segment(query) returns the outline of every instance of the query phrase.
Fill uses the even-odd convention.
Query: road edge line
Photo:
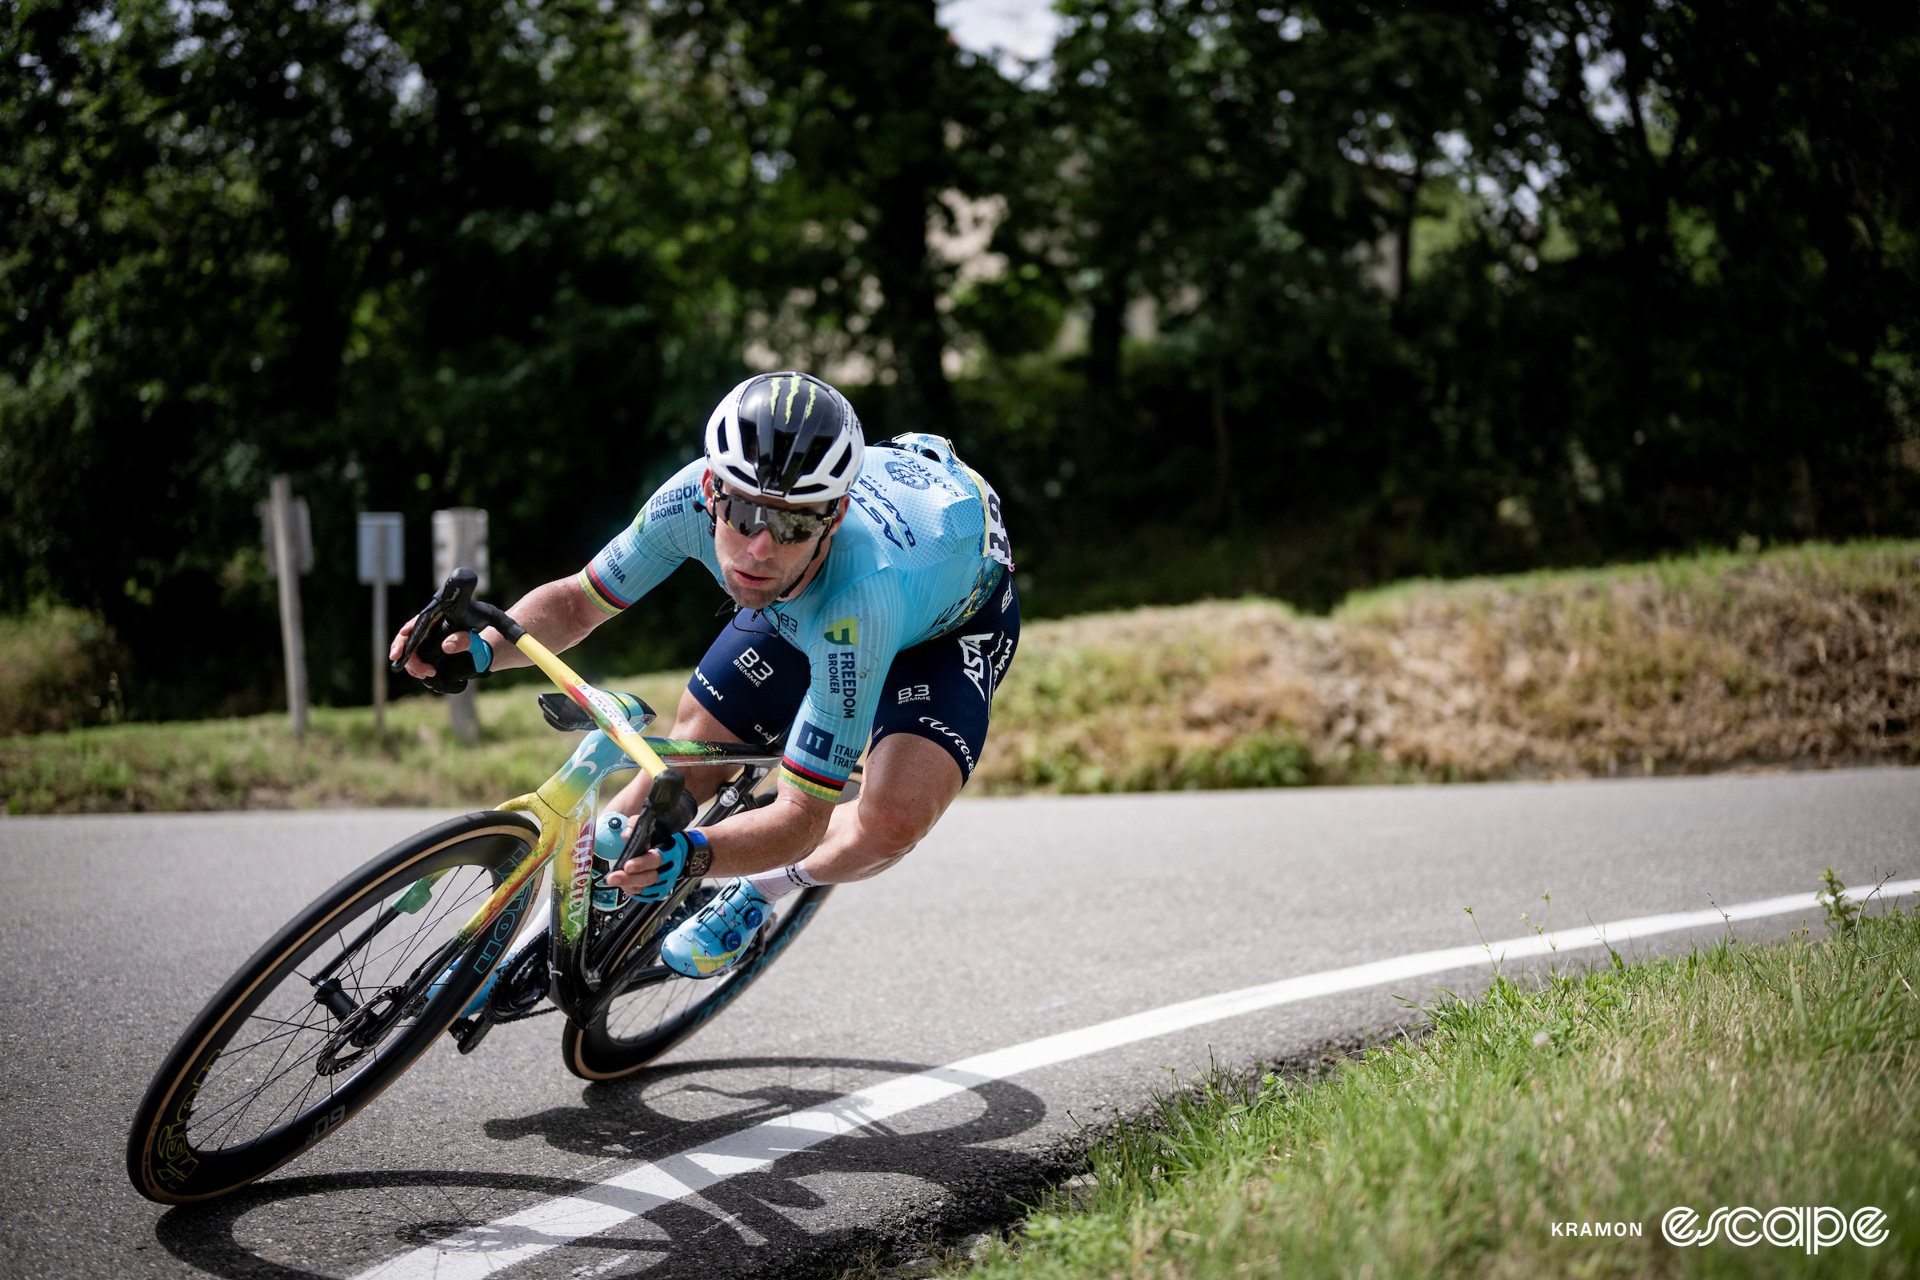
[[[477,1280],[701,1191],[740,1173],[762,1171],[785,1156],[993,1081],[1156,1037],[1286,1004],[1454,970],[1599,947],[1617,948],[1637,940],[1691,929],[1823,909],[1817,893],[1801,893],[1700,911],[1648,916],[1488,943],[1416,953],[1200,997],[995,1050],[910,1076],[896,1077],[824,1104],[764,1122],[628,1170],[602,1182],[423,1246],[358,1273],[351,1280]],[[1845,894],[1859,903],[1920,892],[1920,878]]]

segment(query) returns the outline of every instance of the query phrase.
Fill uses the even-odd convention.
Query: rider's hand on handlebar
[[[628,860],[622,867],[608,874],[607,883],[645,901],[665,901],[684,876],[705,876],[711,864],[712,856],[704,833],[696,830],[678,832],[665,843]]]
[[[464,630],[456,630],[442,642],[442,651],[449,654],[464,652],[471,647],[471,633]],[[403,624],[390,646],[389,655],[390,661],[398,660],[413,632],[416,620],[411,619]],[[409,674],[422,679],[435,674],[434,668],[416,653],[407,658],[405,669]]]
[[[627,861],[623,866],[608,874],[607,882],[631,895],[651,887],[656,883],[663,860],[658,849],[648,851]]]

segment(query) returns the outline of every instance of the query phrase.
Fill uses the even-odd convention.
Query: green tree
[[[1914,15],[1781,7],[1461,2],[1393,6],[1271,6],[1222,0],[1076,0],[1055,59],[1050,122],[1056,153],[1034,169],[1001,241],[1046,243],[1089,318],[1081,408],[1074,477],[1060,498],[1061,547],[1125,535],[1157,556],[1223,529],[1236,492],[1261,496],[1245,535],[1317,545],[1335,572],[1299,566],[1252,582],[1317,598],[1383,575],[1466,571],[1648,552],[1753,533],[1783,537],[1912,528],[1916,454],[1909,328],[1912,288]],[[1159,336],[1124,358],[1122,315],[1145,298],[1157,304]],[[1235,589],[1231,575],[1186,574],[1183,590]]]
[[[1002,144],[997,137],[1019,94],[986,63],[961,52],[938,22],[934,0],[830,0],[806,5],[774,0],[720,0],[673,6],[660,25],[691,43],[695,56],[722,70],[754,150],[755,169],[767,180],[755,229],[760,238],[736,279],[769,315],[785,312],[792,328],[774,335],[784,348],[832,357],[856,353],[873,360],[877,383],[864,398],[877,433],[915,429],[952,434],[957,420],[944,355],[953,335],[941,309],[951,285],[951,266],[929,248],[929,227],[951,226],[953,212],[943,197],[987,195],[986,176],[1003,172],[982,156]]]
[[[738,371],[724,280],[747,161],[700,76],[651,39],[636,14],[587,4],[509,5],[487,10],[273,3],[235,7],[129,3],[92,9],[30,4],[10,10],[0,43],[11,67],[3,113],[8,253],[0,279],[0,464],[5,598],[47,594],[102,610],[141,658],[133,705],[147,714],[220,701],[257,706],[278,688],[252,508],[272,471],[290,470],[313,505],[321,560],[307,586],[316,690],[349,699],[365,689],[364,612],[350,569],[353,508],[396,507],[411,514],[413,591],[425,589],[427,511],[457,501],[493,507],[501,595],[576,565],[631,514],[644,477],[684,451],[698,424],[681,416]]]

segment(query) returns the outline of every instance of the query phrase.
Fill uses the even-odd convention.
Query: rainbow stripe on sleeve
[[[793,760],[791,756],[782,756],[781,779],[806,794],[830,802],[837,802],[845,785],[845,779],[836,780]]]
[[[599,576],[591,563],[577,575],[579,584],[596,606],[609,615],[617,615],[629,607],[634,602],[621,599]]]

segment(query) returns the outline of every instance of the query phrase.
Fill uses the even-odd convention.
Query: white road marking
[[[1741,904],[1727,908],[1635,918],[1579,929],[1402,956],[1198,998],[994,1051],[911,1076],[895,1078],[802,1112],[792,1113],[635,1168],[572,1195],[557,1198],[396,1257],[359,1274],[354,1280],[476,1280],[573,1241],[602,1232],[671,1202],[699,1193],[737,1174],[765,1169],[782,1157],[987,1083],[1121,1046],[1280,1005],[1463,968],[1625,943],[1661,934],[1822,909],[1810,892]],[[1888,883],[1860,898],[1920,893],[1920,879]]]

